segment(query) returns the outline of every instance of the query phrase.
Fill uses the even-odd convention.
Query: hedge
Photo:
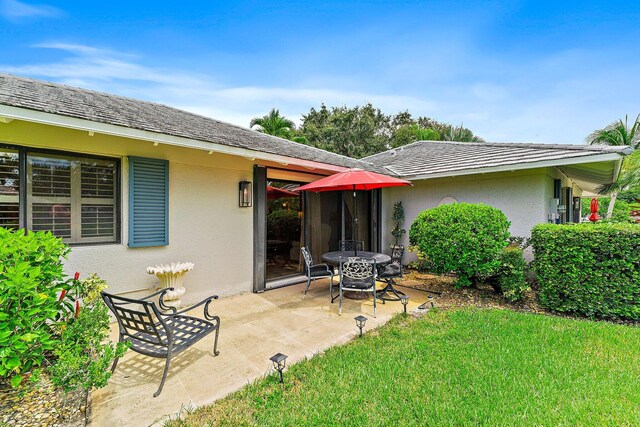
[[[512,302],[521,300],[529,287],[525,279],[526,262],[523,255],[523,250],[518,246],[511,245],[504,249],[500,256],[500,264],[496,280],[500,292],[507,300]]]
[[[600,318],[640,320],[640,226],[631,224],[586,224],[564,225],[542,224],[533,228],[531,242],[534,252],[534,268],[540,284],[540,304],[546,308],[554,311]]]

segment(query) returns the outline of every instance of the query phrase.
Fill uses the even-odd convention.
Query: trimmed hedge
[[[498,274],[496,280],[500,291],[507,300],[513,302],[521,300],[529,287],[525,279],[526,262],[523,255],[523,250],[518,246],[509,246],[503,250],[500,256],[500,260],[501,264],[498,270]]]
[[[631,224],[586,224],[564,225],[542,224],[533,228],[531,241],[534,252],[534,268],[540,284],[540,301],[542,306],[554,311],[600,318],[640,320],[640,226]]]
[[[410,243],[418,248],[421,253],[428,259],[429,269],[437,273],[455,272],[458,276],[457,286],[469,286],[496,273],[500,265],[499,255],[507,245],[510,223],[504,213],[498,209],[484,204],[456,203],[437,207],[423,211],[416,217],[410,229]]]

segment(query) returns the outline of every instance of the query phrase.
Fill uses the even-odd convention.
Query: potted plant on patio
[[[401,238],[406,232],[405,228],[400,228],[404,225],[405,217],[404,209],[401,201],[394,203],[392,218],[395,224],[394,228],[392,229],[391,233],[395,240],[395,244],[390,247],[398,246]]]

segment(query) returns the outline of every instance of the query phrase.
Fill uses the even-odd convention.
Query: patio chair
[[[378,298],[383,301],[400,301],[400,295],[404,295],[404,293],[395,289],[394,287],[396,278],[401,278],[403,275],[402,259],[405,249],[404,245],[392,245],[391,263],[380,267],[378,271],[378,280],[385,282],[386,286],[380,291]],[[386,296],[390,293],[396,297]]]
[[[339,243],[339,251],[364,251],[364,241],[346,240],[340,240]]]
[[[341,316],[342,308],[343,291],[362,292],[371,292],[373,295],[374,319],[376,316],[376,279],[377,273],[375,260],[371,260],[358,257],[350,257],[346,260],[340,261],[339,310]]]
[[[333,302],[335,298],[333,296],[333,281],[334,273],[333,268],[326,264],[314,264],[313,259],[307,247],[301,247],[301,252],[305,262],[305,271],[307,279],[307,284],[303,296],[303,300],[306,295],[310,287],[311,281],[315,281],[316,279],[330,277],[330,292],[331,302]]]
[[[133,299],[102,292],[102,297],[108,307],[115,315],[119,328],[119,341],[129,341],[131,350],[147,356],[166,359],[163,375],[158,389],[153,396],[158,397],[162,391],[168,372],[172,357],[187,349],[210,333],[215,331],[213,350],[214,357],[218,355],[217,347],[220,324],[220,317],[209,314],[209,304],[219,296],[212,296],[188,308],[178,311],[173,307],[167,306],[163,299],[166,292],[173,290],[173,288],[167,288],[141,299]],[[183,315],[187,312],[204,304],[204,319]],[[159,310],[154,302],[149,300],[158,295]],[[118,361],[116,357],[112,366],[112,373],[115,371]],[[161,311],[172,311],[169,315]]]

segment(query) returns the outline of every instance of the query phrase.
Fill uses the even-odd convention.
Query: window
[[[19,152],[15,150],[11,150],[0,148],[0,227],[15,229],[19,228],[20,223],[19,206],[19,179]]]
[[[119,241],[119,218],[118,187],[119,161],[115,159],[97,158],[31,151],[24,148],[0,148],[0,226],[15,229],[22,227],[36,231],[50,231],[67,243],[94,243]]]
[[[111,242],[116,241],[117,221],[116,196],[116,179],[117,165],[115,160],[108,160],[33,153],[27,153],[27,227],[35,231],[48,230],[70,243]]]

